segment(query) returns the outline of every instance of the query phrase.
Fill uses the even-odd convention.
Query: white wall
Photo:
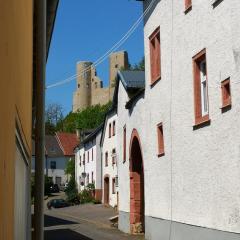
[[[240,81],[239,75],[240,63],[240,38],[236,39],[236,35],[239,36],[239,30],[236,26],[240,21],[240,16],[236,13],[240,11],[240,3],[223,0],[217,7],[213,8],[210,0],[193,0],[193,6],[191,11],[185,15],[184,10],[184,1],[175,0],[171,1],[161,0],[156,5],[150,17],[145,18],[144,32],[146,72],[146,85],[145,98],[138,101],[132,112],[125,109],[125,104],[128,98],[121,83],[119,88],[118,125],[118,142],[119,166],[119,189],[120,211],[129,212],[129,143],[132,131],[135,127],[139,134],[143,151],[143,155],[145,178],[145,215],[205,227],[226,231],[240,233],[240,133],[239,129],[240,119],[240,84],[233,84]],[[193,75],[192,57],[204,48],[206,48],[208,79],[209,108],[211,124],[200,129],[193,130],[194,118]],[[162,76],[161,80],[150,88],[149,35],[160,25]],[[231,76],[232,109],[226,113],[221,113],[221,90],[219,82]],[[163,127],[165,147],[165,155],[159,158],[157,156],[157,135],[156,126],[159,122],[163,122]],[[126,124],[127,130],[127,163],[122,163],[122,128]],[[143,2],[145,9],[148,5],[149,0]]]
[[[100,141],[101,133],[98,133],[93,140],[90,141],[80,146],[80,149],[76,152],[75,157],[76,161],[75,162],[75,167],[76,171],[75,178],[77,182],[78,186],[78,190],[80,191],[84,189],[84,186],[81,186],[80,181],[81,176],[82,178],[82,173],[84,172],[89,175],[89,183],[92,183],[92,171],[93,173],[93,178],[95,186],[95,189],[101,189],[102,186],[101,181],[101,158],[100,145]],[[85,152],[85,165],[83,165],[83,156]],[[87,186],[87,176],[85,179],[85,186]],[[81,155],[82,163],[80,167],[80,164],[80,157]],[[88,160],[88,151],[89,153],[89,163]],[[93,152],[93,159],[92,156],[92,150]]]
[[[70,180],[68,176],[65,174],[65,170],[68,160],[69,162],[70,157],[48,157],[47,160],[47,166],[48,172],[48,176],[53,178],[53,182],[56,183],[56,177],[61,177],[61,183],[62,185],[69,181]],[[32,157],[32,173],[36,172],[35,171],[35,157]],[[56,163],[56,169],[51,170],[51,161],[55,161]],[[44,174],[47,174],[46,171],[46,158],[45,160],[45,164]],[[72,158],[74,158],[73,156]]]
[[[117,171],[118,166],[117,162],[118,157],[117,144],[117,137],[118,133],[117,128],[118,122],[117,118],[117,114],[114,112],[107,116],[107,118],[104,131],[105,133],[103,137],[102,150],[102,170],[103,172],[102,177],[103,189],[102,200],[104,203],[104,177],[107,176],[109,177],[109,204],[113,207],[117,205],[117,197],[118,187],[115,186],[115,193],[112,192],[112,179],[119,175],[118,174],[118,169]],[[114,137],[111,133],[111,138],[109,138],[109,124],[110,122],[113,130],[113,121],[115,121],[115,133]],[[116,163],[112,165],[112,150],[115,149],[116,151],[116,155],[115,159]],[[105,153],[108,152],[108,166],[105,166]]]

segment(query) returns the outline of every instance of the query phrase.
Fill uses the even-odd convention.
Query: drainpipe
[[[35,94],[36,112],[35,139],[36,160],[35,173],[35,190],[36,188],[34,199],[34,227],[33,240],[43,240],[44,238],[44,199],[44,172],[45,144],[44,140],[45,136],[45,78],[46,56],[46,11],[47,13],[46,4],[46,0],[42,0],[40,1],[34,1],[35,19],[36,34],[35,38],[36,54],[36,75],[35,82],[36,90]]]

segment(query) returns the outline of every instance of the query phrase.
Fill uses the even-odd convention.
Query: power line
[[[117,42],[104,54],[99,58],[91,65],[77,74],[75,74],[63,80],[47,86],[46,89],[52,88],[55,87],[65,84],[72,81],[78,77],[83,75],[85,73],[92,69],[90,68],[93,66],[95,67],[101,64],[112,52],[117,50],[120,46],[124,44],[131,35],[132,35],[139,25],[144,17],[145,17],[150,10],[156,0],[152,0],[152,1],[143,13],[132,26],[122,38]]]

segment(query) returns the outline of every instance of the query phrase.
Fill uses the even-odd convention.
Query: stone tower
[[[115,80],[117,73],[117,71],[123,68],[123,69],[127,69],[129,65],[128,58],[128,53],[125,51],[121,51],[113,53],[112,53],[109,58],[109,68],[110,72],[109,79],[109,86],[112,87],[110,88],[115,87]]]
[[[115,79],[118,71],[122,68],[128,68],[128,54],[124,50],[120,52],[112,53],[109,58],[109,81],[108,86],[103,88],[103,84],[97,75],[96,70],[94,66],[92,66],[92,62],[81,61],[77,63],[77,75],[79,75],[77,78],[77,89],[74,93],[73,98],[73,112],[76,112],[78,110],[82,110],[87,107],[98,104],[102,105],[107,103],[112,99],[114,91],[115,83]]]
[[[79,109],[81,109],[85,108],[89,106],[91,102],[91,68],[92,62],[91,62],[82,61],[77,63],[77,75],[78,75],[76,83],[77,83],[77,89],[74,93],[73,100],[73,112],[75,112]],[[86,70],[87,68],[87,72]]]

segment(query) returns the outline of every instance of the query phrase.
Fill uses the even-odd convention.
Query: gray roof
[[[49,157],[60,157],[64,156],[64,154],[62,150],[59,145],[58,140],[57,142],[56,136],[48,135],[46,135],[45,138],[45,149],[46,153],[48,156]]]
[[[144,88],[145,86],[145,72],[143,71],[131,71],[127,70],[129,71],[118,71],[118,75],[120,78],[123,84],[126,89],[137,89]]]
[[[56,136],[48,135],[46,135],[45,138],[45,154],[49,157],[64,157],[64,154],[60,147],[58,142],[56,138]],[[35,142],[36,141],[32,140],[32,156],[35,156]]]

